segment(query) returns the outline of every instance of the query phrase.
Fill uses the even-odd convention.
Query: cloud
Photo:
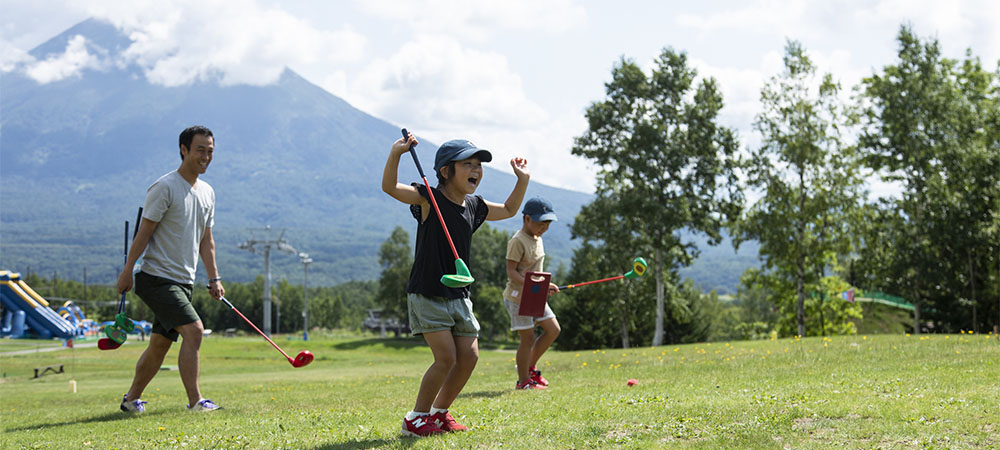
[[[983,57],[987,67],[992,67],[1000,57],[1000,29],[996,25],[1000,18],[1000,3],[989,0],[971,0],[952,2],[942,2],[930,0],[883,0],[871,7],[859,10],[856,14],[873,22],[893,26],[894,37],[900,23],[912,24],[919,37],[929,36],[939,39],[948,57],[964,57],[964,49],[971,47],[976,55]]]
[[[776,52],[769,52],[762,58],[760,68],[742,68],[736,67],[714,66],[706,61],[698,58],[692,58],[688,64],[697,69],[699,78],[714,78],[723,97],[724,105],[720,115],[720,122],[726,126],[744,129],[748,129],[753,120],[754,116],[760,109],[760,104],[759,100],[761,89],[769,77],[776,73],[781,67],[781,56]]]
[[[69,40],[64,53],[52,56],[42,61],[26,63],[25,73],[40,84],[45,84],[78,75],[82,70],[87,68],[96,69],[102,67],[101,58],[89,52],[86,39],[80,35],[76,35]]]
[[[509,159],[527,156],[534,180],[550,185],[587,192],[593,192],[593,176],[567,176],[567,174],[593,174],[586,160],[571,155],[572,137],[586,129],[585,118],[556,119],[526,95],[521,76],[511,68],[507,56],[481,47],[509,32],[531,32],[545,34],[558,34],[586,24],[586,10],[569,0],[538,2],[524,0],[476,2],[431,0],[423,2],[400,2],[370,1],[357,4],[363,12],[408,29],[409,38],[389,58],[375,58],[353,78],[339,87],[340,77],[322,81],[323,87],[343,97],[356,106],[377,116],[399,121],[420,136],[437,143],[456,138],[467,138],[494,152],[492,167],[510,173]]]
[[[14,71],[26,64],[33,62],[35,60],[28,53],[14,45],[10,42],[0,37],[0,73],[4,73]]]
[[[516,157],[527,158],[532,182],[588,193],[594,192],[596,168],[587,159],[572,155],[573,137],[581,135],[588,129],[585,117],[578,116],[567,119],[554,119],[533,126],[507,130],[491,130],[473,132],[474,142],[490,149],[495,157],[490,166],[508,173],[513,173],[509,163],[510,159]],[[489,199],[497,202],[504,199]]]
[[[350,93],[346,95],[347,99],[360,108],[379,116],[393,118],[407,118],[414,129],[429,133],[436,131],[533,127],[547,120],[547,112],[525,96],[520,76],[511,70],[505,56],[496,53],[466,48],[453,38],[442,36],[423,36],[405,44],[389,58],[377,58],[361,71],[350,85]]]
[[[675,20],[679,26],[690,28],[705,34],[720,33],[730,34],[738,31],[770,32],[777,29],[799,35],[809,31],[811,27],[803,20],[808,11],[823,8],[823,3],[815,2],[807,4],[803,0],[792,1],[772,1],[738,2],[743,7],[735,8],[717,8],[713,14],[699,15],[688,13],[679,14]]]
[[[551,34],[557,34],[587,24],[587,10],[570,0],[537,1],[533,0],[504,0],[474,1],[452,0],[406,1],[375,0],[357,3],[359,8],[375,16],[402,23],[406,23],[414,29],[460,37],[467,41],[482,41],[506,30],[528,30]]]
[[[949,57],[962,57],[967,46],[991,65],[1000,57],[1000,28],[994,26],[1000,18],[1000,3],[990,0],[968,0],[945,2],[934,0],[895,0],[826,2],[760,0],[740,3],[738,8],[719,8],[708,14],[682,13],[675,20],[679,26],[695,30],[706,36],[716,34],[730,36],[741,32],[764,36],[776,33],[814,45],[837,46],[857,44],[859,37],[867,38],[875,48],[893,48],[894,42],[884,41],[883,36],[894,38],[900,24],[912,24],[919,35],[938,37]],[[875,56],[876,51],[867,47],[865,53]]]
[[[133,43],[122,54],[120,63],[135,63],[143,69],[150,82],[167,86],[183,85],[196,81],[215,80],[224,85],[246,84],[263,85],[275,82],[286,67],[325,67],[362,58],[366,39],[359,34],[346,29],[332,31],[318,29],[280,9],[265,8],[250,0],[183,0],[174,2],[140,1],[124,3],[109,1],[97,1],[87,4],[87,15],[110,22],[129,36]]]
[[[451,37],[439,35],[420,37],[401,46],[397,52],[388,58],[375,59],[348,83],[346,99],[356,106],[377,116],[398,121],[421,137],[439,144],[447,140],[459,138],[469,139],[492,152],[495,158],[490,167],[510,173],[509,159],[516,157],[527,157],[533,180],[554,186],[588,192],[593,192],[593,177],[565,176],[569,174],[593,173],[585,160],[571,155],[572,137],[586,129],[585,120],[579,116],[565,123],[552,117],[540,106],[525,96],[520,76],[512,71],[505,56],[495,53],[467,48]],[[422,151],[435,151],[425,146]],[[331,82],[341,82],[338,77]]]

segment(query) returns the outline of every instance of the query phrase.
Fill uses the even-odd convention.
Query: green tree
[[[631,263],[637,248],[643,248],[637,233],[626,231],[627,221],[616,208],[617,196],[609,192],[618,189],[613,180],[607,180],[608,185],[613,187],[609,191],[599,192],[593,201],[582,208],[571,227],[572,236],[583,240],[582,248],[574,252],[573,265],[568,281],[557,283],[561,285],[608,277],[612,274],[622,274]],[[577,310],[571,320],[559,322],[564,326],[562,336],[575,333],[576,325],[591,332],[596,327],[609,326],[612,334],[618,329],[618,340],[622,348],[629,348],[632,344],[631,332],[637,332],[647,336],[650,328],[655,329],[655,323],[650,315],[642,313],[655,308],[655,294],[651,290],[646,293],[627,284],[616,282],[586,286],[580,290],[574,289],[569,290],[567,296],[572,305],[565,309]],[[665,285],[676,280],[676,272],[656,273],[650,270],[641,283],[658,286],[648,279],[657,276],[674,276]],[[606,339],[600,335],[594,335],[593,340],[584,337],[579,342],[591,342],[596,345],[613,345],[613,340]],[[671,308],[677,306],[671,302]]]
[[[652,285],[647,280],[640,282],[609,282],[566,290],[549,298],[553,309],[557,311],[562,331],[557,342],[560,348],[582,349],[620,346],[624,348],[630,347],[629,331],[652,328],[648,314],[636,315],[634,311],[644,311],[653,306],[652,295],[640,296],[636,289],[637,285]],[[562,284],[605,278],[609,270],[619,269],[624,259],[621,255],[616,255],[591,241],[585,240],[574,252],[573,265]]]
[[[990,269],[1000,257],[989,243],[1000,243],[1000,237],[994,227],[1000,217],[1000,102],[997,94],[1000,89],[1000,77],[984,70],[979,59],[968,50],[965,59],[957,66],[956,77],[957,87],[961,93],[956,124],[962,137],[962,144],[955,153],[944,159],[942,167],[947,189],[940,193],[942,200],[936,204],[943,208],[934,212],[934,227],[931,234],[941,248],[942,260],[949,266],[943,280],[952,282],[949,292],[964,294],[944,296],[936,301],[939,310],[956,314],[948,318],[960,328],[981,331],[981,325],[993,321],[979,314],[980,309],[991,310],[982,295],[992,276]]]
[[[753,268],[744,272],[741,277],[741,285],[736,295],[739,314],[739,321],[736,327],[736,332],[740,339],[763,339],[769,337],[772,331],[776,329],[778,318],[777,309],[774,302],[776,298],[769,283],[770,279],[760,276],[760,269]]]
[[[377,302],[384,310],[383,317],[395,316],[402,321],[408,321],[406,288],[413,261],[409,235],[402,227],[397,226],[386,241],[384,241],[379,251],[379,262],[383,269],[378,282],[378,291],[375,297]]]
[[[708,78],[696,83],[697,72],[688,66],[686,54],[664,48],[648,77],[635,62],[623,58],[613,69],[611,82],[606,83],[606,98],[589,106],[586,113],[590,129],[575,141],[572,153],[590,159],[600,168],[596,190],[598,195],[610,201],[600,214],[612,214],[618,217],[623,226],[612,231],[625,235],[633,234],[637,245],[625,251],[624,255],[652,253],[651,276],[655,284],[655,326],[652,345],[663,344],[665,311],[665,272],[674,280],[677,268],[689,265],[698,252],[695,247],[680,237],[681,230],[706,233],[713,245],[721,241],[721,229],[726,220],[737,216],[743,205],[743,198],[736,177],[738,141],[734,130],[716,124],[723,100],[714,79]]]
[[[969,52],[964,64],[943,57],[937,39],[920,40],[908,26],[902,26],[898,35],[898,61],[863,81],[864,124],[859,143],[868,165],[879,172],[885,180],[900,184],[903,195],[882,204],[888,214],[896,214],[901,219],[888,222],[900,228],[891,232],[894,241],[878,241],[875,236],[866,236],[866,243],[872,246],[892,245],[892,250],[883,254],[895,260],[891,276],[874,276],[914,304],[914,333],[920,333],[924,309],[933,311],[946,328],[963,319],[954,313],[968,309],[954,301],[963,291],[971,296],[972,284],[977,280],[986,281],[992,277],[988,270],[994,249],[988,242],[997,240],[990,224],[996,220],[997,186],[996,85]]]
[[[492,227],[488,224],[483,224],[473,236],[470,254],[470,263],[474,269],[475,282],[471,287],[471,295],[474,302],[474,311],[481,327],[481,336],[484,340],[493,341],[498,337],[506,335],[510,325],[509,315],[504,305],[502,295],[508,279],[506,272],[506,249],[510,237],[506,232]]]
[[[799,42],[788,41],[785,49],[784,72],[772,78],[762,90],[761,99],[763,109],[754,122],[754,127],[761,135],[761,146],[752,150],[746,169],[748,186],[762,192],[763,196],[751,206],[737,225],[734,240],[738,244],[743,241],[754,239],[760,242],[760,254],[769,273],[759,275],[787,278],[794,287],[797,334],[806,337],[806,285],[819,281],[828,265],[834,262],[837,256],[849,254],[852,250],[850,223],[861,200],[863,183],[850,148],[844,143],[842,124],[848,123],[848,114],[838,98],[839,87],[829,74],[817,76],[816,69]],[[771,292],[780,298],[790,298],[789,292],[779,290]],[[787,286],[784,282],[774,286]]]

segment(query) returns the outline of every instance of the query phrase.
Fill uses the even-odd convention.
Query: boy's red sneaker
[[[445,431],[438,427],[428,414],[427,415],[419,416],[411,420],[404,418],[402,426],[402,434],[415,437],[425,437],[444,433]]]
[[[448,411],[440,412],[430,415],[430,422],[435,424],[442,430],[446,432],[454,432],[467,431],[468,427],[460,424],[452,417]]]
[[[529,371],[530,378],[538,384],[542,386],[548,386],[549,382],[541,375],[541,371],[534,368],[530,368]]]
[[[543,390],[547,388],[539,384],[533,380],[529,378],[523,382],[516,383],[516,390]]]

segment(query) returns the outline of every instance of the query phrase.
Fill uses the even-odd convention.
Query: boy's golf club
[[[642,257],[636,257],[633,262],[633,268],[625,274],[613,277],[569,285],[559,286],[560,290],[568,289],[586,285],[599,283],[621,279],[632,279],[642,277],[647,269],[647,265],[645,261]]]
[[[310,351],[306,350],[299,352],[295,358],[292,358],[286,353],[245,316],[232,304],[224,297],[219,299],[222,301],[235,312],[263,337],[288,360],[291,365],[296,368],[305,366],[312,362],[315,356]]]
[[[101,350],[112,350],[121,346],[127,339],[127,333],[134,331],[134,324],[123,312],[123,308],[125,303],[126,293],[123,292],[120,299],[118,313],[115,317],[115,323],[105,327],[104,331],[107,337],[99,339],[97,347]],[[128,232],[129,224],[127,220],[125,223],[124,242],[124,260],[123,265],[127,263],[128,243]],[[133,235],[133,241],[138,230],[141,219],[142,211],[142,207],[139,207]]]
[[[475,281],[470,272],[467,266],[458,254],[434,196],[431,188],[425,175],[412,145],[410,145],[409,151],[413,159],[427,190],[430,199],[451,249],[455,258],[456,274],[446,274],[441,277],[441,283],[449,287],[458,288],[467,286]],[[403,127],[402,132],[404,142],[409,138],[407,130]]]

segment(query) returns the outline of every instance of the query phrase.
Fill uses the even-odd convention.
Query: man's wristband
[[[209,284],[216,282],[222,281],[222,277],[217,277],[209,280]]]

